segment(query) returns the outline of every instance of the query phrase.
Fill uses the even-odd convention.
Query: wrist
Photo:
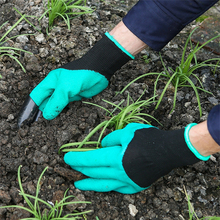
[[[121,21],[117,26],[108,33],[112,36],[113,36],[116,41],[127,51],[132,55],[134,56],[140,52],[147,47],[147,45],[135,35],[126,27],[122,21]]]
[[[105,34],[114,44],[126,54],[132,59],[136,58],[122,46],[110,33],[106,32]]]
[[[75,60],[60,67],[61,68],[69,70],[88,70],[96,72],[102,75],[109,81],[113,74],[118,70],[125,64],[132,59],[134,59],[134,57],[121,46],[111,35],[107,33],[103,37],[103,38],[98,41],[84,56],[77,60]]]
[[[189,140],[191,144],[199,154],[205,157],[206,157],[212,154],[216,153],[220,151],[220,147],[214,140],[210,134],[208,130],[207,124],[207,120],[203,122],[194,126],[191,126],[191,128],[188,132],[188,134]]]
[[[198,124],[194,123],[190,123],[192,124],[187,125],[184,132],[184,136],[186,143],[188,147],[195,156],[199,159],[205,161],[206,161],[211,157],[208,155],[204,154],[203,150],[202,152],[201,150],[195,142],[195,138],[193,134],[192,136],[192,128]]]

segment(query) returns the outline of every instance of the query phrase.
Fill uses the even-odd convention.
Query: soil
[[[194,165],[175,169],[170,173],[157,181],[148,189],[134,195],[125,195],[114,192],[104,193],[99,193],[91,191],[80,191],[74,187],[74,181],[84,177],[64,163],[63,159],[64,153],[58,154],[59,148],[66,143],[80,141],[99,123],[105,119],[105,112],[94,106],[91,106],[80,101],[72,103],[54,120],[48,121],[42,117],[31,125],[24,125],[18,130],[17,123],[18,113],[26,97],[37,84],[52,70],[68,62],[80,57],[87,51],[101,38],[102,34],[114,27],[132,6],[136,1],[124,0],[105,1],[93,0],[88,4],[96,8],[95,12],[71,20],[71,30],[67,29],[65,23],[61,20],[56,21],[55,27],[46,35],[47,19],[43,19],[40,26],[36,18],[28,18],[34,25],[42,29],[42,34],[36,30],[24,20],[9,34],[10,37],[27,33],[33,35],[13,38],[4,45],[18,47],[33,53],[32,55],[22,52],[19,60],[24,66],[27,72],[23,72],[21,68],[16,62],[5,56],[0,60],[0,73],[2,77],[0,81],[0,200],[0,206],[16,204],[28,206],[19,193],[19,188],[17,176],[18,166],[22,165],[21,174],[22,184],[26,193],[34,195],[38,178],[45,167],[49,167],[42,180],[41,185],[40,198],[53,203],[62,198],[64,192],[69,189],[68,195],[73,195],[82,201],[90,201],[92,204],[81,204],[65,208],[65,213],[75,210],[80,211],[92,210],[84,219],[96,219],[131,219],[146,220],[150,219],[177,220],[188,219],[188,205],[183,188],[185,187],[198,217],[209,216],[220,216],[220,155],[215,153],[208,162],[200,162]],[[178,90],[176,109],[171,113],[173,98],[173,88],[171,85],[157,111],[154,102],[145,112],[156,118],[162,125],[151,119],[151,124],[165,130],[180,129],[193,122],[198,123],[207,119],[208,113],[220,100],[220,74],[207,67],[199,69],[196,73],[206,89],[214,95],[199,91],[202,109],[202,114],[200,118],[197,100],[192,88],[182,88]],[[127,64],[113,76],[107,89],[89,101],[111,109],[114,108],[101,100],[103,99],[118,103],[127,97],[127,92],[135,100],[145,91],[143,98],[147,99],[153,96],[155,76],[145,77],[133,84],[121,95],[115,96],[117,92],[121,91],[131,80],[147,72],[161,72],[163,68],[159,53],[148,49],[141,53],[132,61]],[[0,36],[21,17],[12,7],[16,8],[22,13],[39,17],[44,13],[43,0],[0,0],[0,24],[9,21],[0,31]],[[187,37],[192,28],[200,24],[193,22],[177,35],[161,52],[165,65],[174,68],[180,63],[182,51]],[[31,216],[20,209],[0,209],[0,219],[15,220]],[[198,61],[200,62],[206,59],[219,56],[202,49],[198,54]],[[165,84],[165,80],[160,80],[157,89],[157,94],[160,94]],[[139,211],[133,216],[129,209],[132,205]],[[148,55],[149,59],[148,65],[143,59],[143,55]],[[193,79],[194,83],[199,87],[198,80]],[[92,138],[97,139],[98,134]]]

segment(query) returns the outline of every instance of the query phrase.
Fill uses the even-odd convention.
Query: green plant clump
[[[0,36],[0,58],[4,56],[7,56],[15,60],[21,67],[24,72],[26,72],[25,69],[21,63],[18,59],[17,56],[19,57],[20,56],[19,52],[25,52],[31,54],[33,54],[32,53],[19,48],[12,47],[8,46],[4,46],[4,45],[7,41],[22,35],[18,35],[8,38],[7,36],[24,18],[25,20],[25,16],[23,15],[9,30],[5,32],[1,38]],[[7,24],[9,22],[5,22],[0,26],[0,30],[1,30],[3,26]],[[29,35],[31,34],[27,34],[25,35]],[[1,74],[0,76],[1,78]]]
[[[23,189],[21,181],[20,172],[21,166],[19,166],[18,171],[18,181],[20,189],[19,195],[23,196],[24,199],[29,207],[29,208],[18,205],[0,206],[0,208],[17,208],[22,209],[30,213],[35,217],[31,217],[20,219],[23,220],[73,220],[80,219],[82,218],[78,216],[83,215],[89,212],[91,211],[89,211],[72,213],[62,216],[64,206],[79,203],[89,203],[91,202],[83,201],[72,201],[68,202],[66,201],[70,199],[75,197],[71,195],[70,196],[66,196],[68,190],[64,193],[64,197],[63,198],[60,202],[56,202],[54,205],[47,202],[43,200],[38,197],[40,192],[41,180],[44,174],[48,167],[45,168],[41,174],[38,180],[36,190],[36,195],[34,196],[25,193]],[[43,212],[41,212],[41,206],[39,205],[44,205],[48,208]],[[31,200],[35,201],[32,204]]]
[[[53,26],[56,19],[61,18],[63,19],[68,27],[69,30],[70,28],[70,19],[74,18],[74,17],[93,12],[93,9],[90,8],[86,6],[86,0],[48,0],[47,6],[45,6],[45,11],[43,15],[41,16],[39,20],[44,16],[47,15],[49,18],[49,28],[50,30]]]
[[[108,113],[108,117],[109,119],[102,122],[93,129],[86,137],[82,142],[69,143],[64,145],[60,147],[59,152],[60,153],[61,149],[63,152],[76,151],[85,151],[89,150],[96,149],[100,146],[101,139],[103,136],[104,132],[106,128],[110,128],[112,131],[124,128],[127,124],[132,123],[145,123],[150,124],[150,122],[143,117],[149,117],[155,120],[159,123],[155,118],[150,115],[146,113],[141,112],[143,109],[148,107],[151,103],[155,102],[153,97],[150,99],[144,100],[140,100],[143,95],[145,91],[144,91],[142,95],[135,101],[131,98],[129,94],[128,94],[125,108],[120,106],[126,101],[124,100],[123,100],[117,105],[109,101],[103,100],[104,101],[109,104],[115,107],[113,111],[111,112],[107,109],[101,106],[91,103],[87,102],[83,102],[85,103],[93,105],[103,109]],[[103,129],[102,130],[99,136],[98,141],[88,141],[95,133],[99,131],[99,129]],[[83,145],[89,145],[91,144],[95,144],[98,146],[95,148],[82,148]],[[77,148],[71,149],[63,149],[71,146],[78,146]],[[113,114],[116,110],[120,110],[118,114]],[[130,102],[131,99],[131,104]]]
[[[198,90],[200,90],[207,93],[212,94],[212,93],[204,89],[202,83],[198,77],[194,73],[194,71],[202,67],[214,67],[215,69],[219,66],[220,58],[214,58],[206,60],[200,63],[197,62],[197,60],[196,53],[200,50],[207,44],[217,38],[220,37],[220,35],[214,37],[209,40],[200,46],[199,47],[199,43],[193,48],[191,40],[190,40],[193,33],[196,29],[194,29],[190,34],[185,44],[180,65],[175,68],[177,69],[167,68],[166,67],[162,59],[161,59],[164,69],[164,71],[160,73],[150,73],[144,74],[138,77],[128,84],[121,92],[123,92],[129,86],[134,82],[143,77],[145,77],[151,75],[157,75],[157,78],[154,85],[154,95],[155,97],[157,84],[160,78],[163,77],[163,79],[167,80],[167,82],[160,96],[156,106],[156,110],[160,104],[162,99],[170,84],[174,85],[174,96],[173,107],[171,111],[171,112],[175,109],[177,93],[178,88],[183,87],[189,87],[193,88],[194,92],[195,92],[198,104],[200,115],[201,117],[202,113],[200,99],[199,95]],[[192,82],[191,77],[194,77],[199,83],[200,87],[197,86]],[[186,55],[186,51],[189,44],[190,44],[191,50],[191,51],[187,57]],[[216,64],[211,63],[216,61]]]

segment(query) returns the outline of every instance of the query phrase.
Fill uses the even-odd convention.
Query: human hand
[[[115,191],[122,193],[129,194],[136,193],[147,188],[159,178],[169,173],[174,168],[186,165],[190,165],[200,161],[191,150],[195,150],[187,138],[189,129],[195,124],[190,124],[184,129],[173,131],[166,131],[160,130],[153,126],[135,123],[131,123],[123,129],[114,131],[105,137],[101,143],[103,148],[91,151],[83,152],[69,152],[64,157],[65,162],[70,165],[73,169],[78,171],[91,178],[89,178],[75,182],[75,187],[84,190],[92,190],[100,192]],[[200,159],[206,160],[210,157],[200,157]]]
[[[32,109],[33,104],[36,104],[43,113],[44,118],[48,120],[54,119],[65,107],[70,102],[80,100],[83,98],[90,98],[99,93],[107,87],[111,76],[133,57],[116,42],[112,36],[106,33],[101,40],[96,43],[93,48],[88,51],[83,57],[79,59],[64,65],[57,69],[51,71],[42,82],[37,85],[31,93],[27,103],[20,112],[19,117],[19,126],[23,121],[29,117],[30,111],[24,111],[27,109]],[[22,116],[27,113],[27,116]],[[33,109],[36,109],[34,105]],[[30,104],[31,108],[29,108]]]
[[[81,100],[83,98],[90,98],[99,93],[108,86],[108,80],[102,75],[97,72],[89,70],[70,70],[63,68],[59,68],[50,72],[44,80],[31,92],[30,96],[32,99],[43,113],[44,118],[48,120],[54,119],[66,106],[69,102]]]

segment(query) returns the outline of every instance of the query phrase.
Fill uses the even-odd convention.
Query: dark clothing
[[[208,116],[207,125],[208,123],[208,129],[212,137],[218,144],[219,146],[220,144],[220,105],[218,105],[214,107],[210,112]]]
[[[198,17],[206,11],[219,0],[139,0],[137,4],[133,7],[123,19],[123,21],[127,28],[150,47],[154,50],[159,51],[171,40],[188,24]]]
[[[154,50],[159,51],[182,30],[185,26],[198,17],[215,4],[219,0],[139,0],[137,4],[133,7],[123,19],[123,21],[127,28],[150,47]],[[220,105],[213,108],[209,114],[208,119],[208,128],[211,135],[216,142],[220,145]]]

